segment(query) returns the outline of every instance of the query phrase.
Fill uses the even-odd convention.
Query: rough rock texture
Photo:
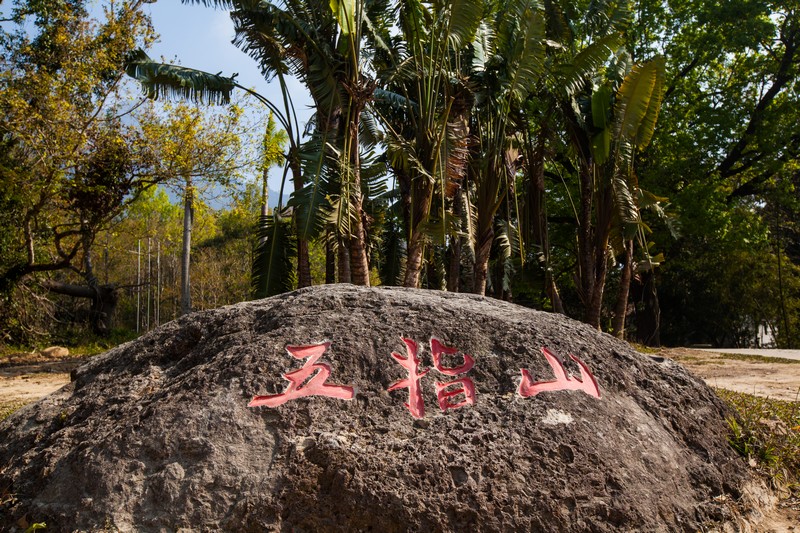
[[[743,462],[726,443],[725,408],[710,390],[678,365],[639,354],[613,338],[569,319],[484,298],[420,290],[326,286],[186,316],[92,360],[74,372],[71,385],[8,418],[0,427],[0,529],[14,529],[21,519],[47,522],[49,532],[115,527],[123,531],[199,530],[256,531],[697,531],[713,523],[735,523],[738,517],[730,501],[739,499],[750,481]],[[390,385],[408,375],[390,353],[406,354],[401,336],[419,341],[422,368],[432,367],[429,341],[433,336],[463,352],[445,359],[447,366],[458,366],[466,352],[475,358],[475,366],[466,376],[475,380],[476,404],[455,410],[439,410],[434,383],[454,379],[432,370],[420,380],[427,416],[416,421],[407,409],[408,389],[386,392]],[[288,355],[285,346],[331,341],[332,345],[322,358],[333,369],[328,384],[355,385],[358,394],[350,401],[317,396],[295,399],[275,408],[246,406],[254,395],[281,393],[288,383],[281,375],[300,368],[304,362]],[[578,376],[578,366],[566,356],[572,354],[583,360],[599,382],[600,400],[580,391],[554,391],[523,399],[516,393],[523,367],[538,381],[552,381],[554,372],[539,350],[543,345],[566,360],[566,369]]]

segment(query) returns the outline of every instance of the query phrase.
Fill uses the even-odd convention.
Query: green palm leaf
[[[665,59],[660,57],[641,65],[634,66],[624,80],[618,91],[618,99],[615,112],[618,118],[617,125],[617,136],[629,139],[640,149],[645,148],[653,134],[663,95]]]
[[[295,210],[295,217],[297,230],[302,239],[313,239],[321,233],[325,224],[328,220],[331,209],[329,198],[337,188],[336,181],[332,170],[336,168],[336,157],[330,154],[331,148],[325,137],[321,132],[317,131],[311,138],[300,146],[298,154],[301,166],[301,172],[306,184],[303,188],[292,193],[288,206]]]
[[[257,233],[259,243],[256,247],[254,255],[252,282],[253,294],[255,298],[262,298],[293,290],[295,283],[295,274],[293,266],[296,255],[296,238],[292,230],[291,218],[282,218],[278,213],[260,217]]]
[[[577,54],[569,65],[563,69],[559,79],[559,83],[568,96],[573,96],[581,90],[586,80],[596,73],[606,62],[618,47],[622,46],[624,40],[621,34],[610,34],[592,43]]]
[[[483,16],[483,0],[452,0],[450,5],[449,30],[448,40],[451,46],[455,49],[459,49],[467,45],[472,42]]]
[[[235,81],[235,75],[228,77],[179,66],[153,62],[143,51],[139,50],[126,63],[126,73],[139,81],[146,95],[152,99],[186,99],[214,104],[229,104],[231,91],[239,85]]]
[[[664,57],[658,57],[649,63],[655,71],[656,78],[652,93],[648,101],[648,106],[636,135],[635,144],[640,150],[645,148],[649,143],[653,135],[663,99],[664,92],[665,72],[666,61]]]
[[[611,117],[612,91],[610,87],[606,86],[601,86],[593,92],[591,99],[591,104],[592,120],[594,127],[600,131],[593,136],[591,148],[593,156],[597,164],[602,165],[607,161],[611,153],[612,128],[609,123]]]
[[[496,35],[493,27],[485,22],[481,22],[476,32],[475,38],[472,44],[472,57],[471,66],[473,72],[482,72],[486,70],[487,63],[495,55],[495,43]]]
[[[539,81],[543,72],[545,48],[544,44],[545,30],[545,20],[538,2],[531,0],[513,0],[507,4],[506,9],[498,13],[499,26],[498,35],[498,53],[504,61],[505,65],[501,81],[503,93],[518,101],[524,99],[527,94]]]

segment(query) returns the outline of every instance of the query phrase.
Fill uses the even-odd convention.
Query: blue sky
[[[178,59],[182,65],[214,73],[221,72],[227,76],[238,72],[237,82],[253,89],[279,104],[280,100],[276,84],[267,84],[254,60],[230,43],[234,35],[233,24],[227,11],[217,10],[199,5],[184,5],[178,0],[161,0],[155,3],[146,5],[144,9],[151,16],[155,30],[160,36],[160,40],[147,52],[155,59],[162,57],[168,62]],[[306,111],[311,102],[304,88],[294,80],[291,92],[296,101],[298,114],[304,116],[299,120],[307,120],[310,114]]]
[[[282,107],[277,82],[267,83],[254,60],[231,43],[234,36],[233,24],[227,11],[218,10],[200,5],[184,5],[178,0],[160,0],[155,3],[146,5],[144,9],[151,17],[154,28],[160,36],[159,41],[147,52],[154,60],[177,61],[184,66],[229,76],[238,72],[237,81],[242,85],[253,89]],[[290,80],[290,88],[302,130],[311,115],[310,108],[311,101],[304,87],[295,80]],[[279,190],[281,169],[275,168],[270,173],[270,189]]]
[[[161,38],[146,52],[151,58],[171,63],[178,62],[184,66],[228,76],[238,72],[237,80],[241,85],[251,88],[282,107],[278,83],[269,83],[263,78],[256,62],[231,43],[234,36],[233,24],[227,11],[218,10],[200,5],[184,5],[178,0],[159,0],[154,3],[144,5],[144,11],[150,15],[154,28]],[[311,101],[305,88],[295,80],[290,80],[290,89],[295,105],[301,131],[311,116]],[[276,168],[270,172],[270,188],[279,190],[281,170]],[[12,9],[14,1],[0,0],[0,13],[4,17]],[[100,14],[99,6],[106,4],[108,0],[94,0],[94,12]]]

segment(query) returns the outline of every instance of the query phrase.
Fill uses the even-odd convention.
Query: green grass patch
[[[29,402],[24,401],[20,400],[16,400],[12,401],[4,401],[0,402],[0,421],[2,421],[19,409],[28,404]]]
[[[763,363],[797,364],[800,364],[800,360],[773,357],[769,357],[751,354],[720,353],[719,355],[724,359],[737,360],[750,362]]]
[[[647,354],[658,354],[661,352],[661,348],[655,348],[651,347],[641,344],[633,342],[627,341],[630,346],[635,350],[640,353]]]
[[[783,401],[715,388],[716,393],[730,406],[736,415],[727,420],[731,431],[729,438],[731,445],[769,478],[775,488],[788,490],[796,495],[800,495],[800,401]]]
[[[37,343],[36,347],[26,346],[18,346],[0,345],[0,363],[14,356],[23,356],[51,346],[60,346],[65,347],[70,351],[69,358],[79,358],[91,356],[107,351],[119,345],[137,338],[139,334],[134,331],[125,329],[115,329],[105,336],[101,336],[86,332],[80,332],[76,331],[62,336]]]

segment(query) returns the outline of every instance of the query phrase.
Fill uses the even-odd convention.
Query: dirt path
[[[705,350],[698,350],[683,348],[663,349],[658,355],[668,357],[680,362],[696,375],[705,380],[710,386],[755,395],[790,401],[800,401],[800,360],[765,357],[749,353],[722,353]]]
[[[50,360],[37,354],[19,354],[4,361],[0,368],[0,419],[23,405],[34,402],[47,395],[59,389],[70,381],[69,372],[84,360],[78,358],[57,360]]]

